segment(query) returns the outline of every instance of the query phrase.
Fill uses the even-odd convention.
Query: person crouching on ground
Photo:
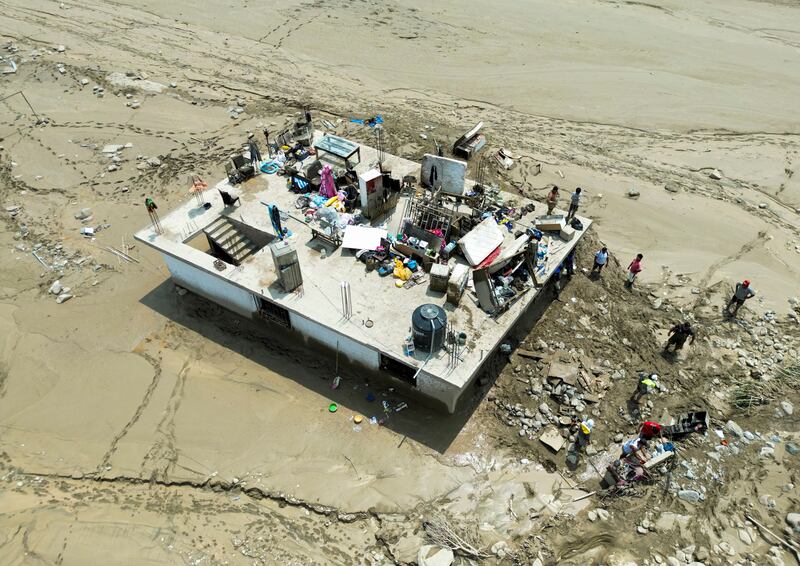
[[[638,435],[636,438],[629,440],[622,445],[622,452],[623,458],[632,456],[637,458],[642,464],[649,459],[645,450],[648,444],[648,440]]]
[[[580,423],[576,437],[574,449],[576,453],[581,452],[591,441],[591,434],[594,426],[594,422],[591,418]]]
[[[649,441],[652,439],[661,437],[662,428],[660,424],[655,422],[649,421],[645,421],[642,425],[640,429],[639,436]]]
[[[641,262],[643,258],[643,254],[639,253],[629,265],[628,268],[628,272],[625,285],[630,288],[632,287],[635,280],[638,274],[642,271]]]
[[[658,389],[660,389],[659,378],[658,374],[654,373],[649,374],[645,372],[640,372],[636,388],[630,400],[638,404],[642,397]]]
[[[755,295],[755,291],[750,286],[750,281],[745,279],[742,283],[737,283],[734,293],[725,309],[725,313],[731,316],[735,317],[738,312],[739,308],[743,305],[745,301],[751,298]],[[733,305],[733,312],[730,310]]]

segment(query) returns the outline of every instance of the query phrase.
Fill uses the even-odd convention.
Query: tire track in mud
[[[160,382],[162,371],[160,362],[148,354],[144,353],[138,354],[145,359],[153,367],[154,373],[153,378],[147,388],[142,399],[131,417],[123,428],[114,436],[108,449],[104,455],[97,469],[97,473],[101,473],[110,466],[110,461],[117,449],[120,441],[126,436],[129,431],[138,421],[142,414],[149,404],[153,394]]]
[[[152,465],[149,476],[151,482],[158,481],[167,481],[169,474],[177,464],[178,456],[178,450],[175,443],[175,418],[182,402],[187,375],[193,360],[189,359],[185,361],[180,370],[161,420],[156,428],[158,438],[145,455],[140,468],[140,475],[144,476],[147,466]]]

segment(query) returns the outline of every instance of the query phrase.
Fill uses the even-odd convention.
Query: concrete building
[[[448,302],[446,292],[432,290],[428,273],[398,288],[393,274],[383,277],[355,258],[355,250],[328,244],[319,224],[295,206],[299,195],[287,188],[287,177],[264,173],[234,187],[224,180],[203,193],[204,208],[193,198],[160,218],[160,231],[150,226],[136,233],[136,239],[161,252],[175,283],[248,318],[263,319],[265,324],[289,327],[315,344],[322,344],[366,368],[379,371],[454,410],[459,397],[480,372],[483,362],[497,349],[520,316],[528,309],[553,271],[589,228],[590,220],[580,217],[584,229],[563,239],[553,233],[545,261],[540,263],[536,281],[493,314],[482,309],[470,275],[466,292],[457,305]],[[462,336],[461,346],[442,348],[432,353],[417,348],[409,354],[407,346],[413,312],[423,304],[435,304],[445,312],[449,329]],[[370,223],[393,236],[405,230],[409,201],[424,190],[407,184],[396,196],[396,205],[377,212]],[[287,239],[289,261],[283,266],[274,245],[278,240],[267,205],[275,205],[282,213],[282,226],[292,233]],[[382,169],[398,180],[420,174],[420,164],[385,154]],[[372,182],[378,155],[373,147],[359,146],[360,162],[354,167],[363,184]],[[499,259],[520,240],[511,230],[501,225],[503,235]],[[467,265],[465,258],[453,256],[446,262],[440,257],[432,262],[448,265],[445,274],[459,265]],[[499,197],[519,208],[532,202],[505,192]],[[534,213],[514,223],[516,233],[535,223]],[[240,198],[233,206],[224,204],[220,189]],[[287,292],[286,278],[299,277],[303,283]],[[455,270],[473,274],[473,265]],[[304,168],[317,159],[313,155],[303,162]],[[453,204],[453,211],[465,208],[464,202]],[[465,193],[475,184],[465,180]]]

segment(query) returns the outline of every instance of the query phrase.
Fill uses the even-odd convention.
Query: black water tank
[[[412,315],[412,325],[413,339],[415,347],[428,352],[435,352],[442,348],[446,335],[447,317],[443,308],[433,304],[424,304],[417,308]]]

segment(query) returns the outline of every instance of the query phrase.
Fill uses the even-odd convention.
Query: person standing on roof
[[[660,389],[659,378],[658,374],[654,373],[640,372],[639,375],[636,389],[631,397],[631,401],[638,403],[641,399],[641,398],[657,389]]]
[[[628,267],[628,272],[625,285],[629,288],[631,288],[638,274],[642,271],[641,262],[643,258],[643,254],[639,253],[631,262]]]
[[[571,195],[570,199],[570,203],[566,219],[567,223],[574,217],[578,210],[580,202],[582,190],[579,186]]]
[[[687,339],[691,338],[691,343],[693,343],[695,339],[695,334],[689,322],[685,322],[677,324],[671,328],[668,334],[669,338],[664,348],[665,353],[669,350],[670,346],[673,346],[675,353],[682,348],[687,340]]]
[[[594,259],[594,263],[592,268],[591,273],[597,272],[599,276],[603,268],[607,263],[609,258],[609,254],[607,248],[603,247],[600,251],[596,252]]]
[[[261,173],[260,168],[262,159],[261,155],[260,150],[256,141],[253,133],[248,134],[248,149],[250,156],[250,161],[254,168],[254,174],[258,175]]]
[[[554,185],[552,189],[548,194],[546,199],[547,209],[547,214],[552,215],[553,211],[557,204],[559,195],[559,188]]]
[[[737,283],[734,293],[725,309],[725,313],[731,316],[735,317],[739,309],[747,299],[749,299],[755,296],[755,292],[750,285],[750,280],[745,280],[740,283]],[[731,308],[733,305],[733,312],[731,312]]]

